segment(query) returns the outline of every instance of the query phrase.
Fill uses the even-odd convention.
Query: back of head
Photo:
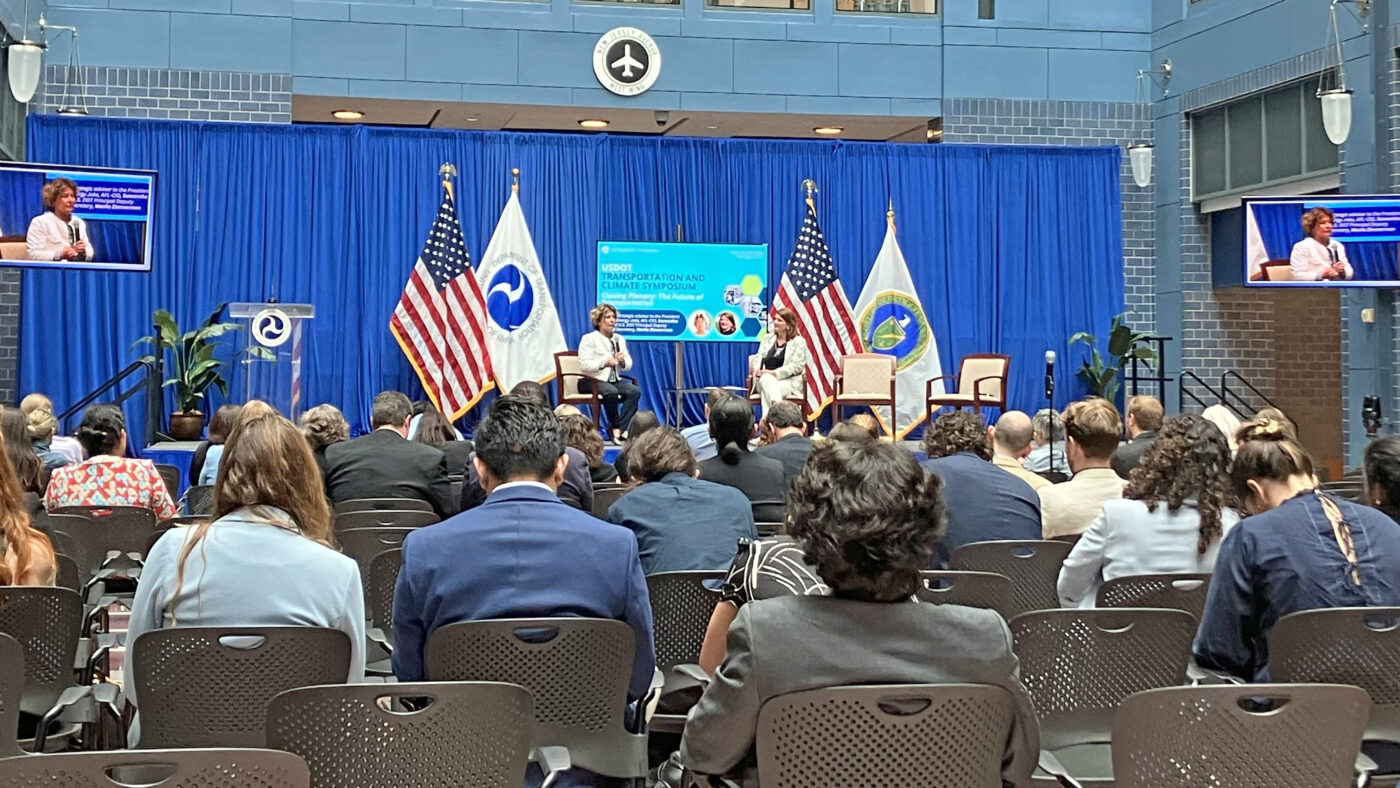
[[[474,436],[477,457],[496,480],[503,482],[515,479],[543,480],[551,476],[558,461],[565,449],[564,430],[560,420],[544,405],[512,394],[497,399],[477,428]]]
[[[1189,499],[1195,499],[1200,516],[1198,554],[1203,554],[1222,533],[1221,515],[1224,509],[1234,504],[1229,475],[1231,457],[1227,441],[1214,424],[1197,415],[1183,414],[1167,420],[1137,467],[1132,470],[1122,497],[1144,502],[1150,511],[1155,511],[1159,504],[1165,502],[1169,511],[1175,512]]]
[[[77,438],[89,457],[114,453],[120,442],[122,432],[125,428],[124,415],[118,406],[107,403],[100,403],[88,407],[85,411],[77,432]]]
[[[35,392],[27,395],[20,401],[20,410],[27,414],[35,410],[42,409],[52,413],[54,408],[51,399],[45,394]]]
[[[1064,440],[1065,433],[1063,420],[1057,412],[1050,408],[1044,408],[1037,412],[1032,421],[1035,440],[1042,443],[1049,442],[1056,443]]]
[[[377,429],[384,426],[400,427],[408,421],[412,414],[412,403],[406,395],[397,391],[384,391],[375,396],[371,408],[371,429]]]
[[[299,420],[302,431],[312,448],[318,448],[347,440],[349,436],[349,426],[341,411],[333,405],[321,404],[310,409],[303,413]]]
[[[660,426],[660,422],[655,412],[651,410],[639,410],[634,416],[629,426],[629,437],[634,440],[647,432]]]
[[[871,413],[858,413],[846,419],[851,422],[867,429],[873,437],[879,438],[881,428],[877,419]]]
[[[435,407],[430,405],[422,414],[413,441],[434,447],[441,447],[447,443],[456,440],[456,434],[451,424],[443,414]]]
[[[31,441],[50,442],[57,430],[57,420],[53,413],[52,405],[48,398],[41,394],[30,394],[21,402],[20,411],[25,417],[28,436]]]
[[[724,400],[735,396],[732,392],[726,389],[718,387],[713,387],[707,390],[705,407],[707,412],[711,411],[715,405]]]
[[[802,428],[804,422],[802,410],[796,403],[784,400],[773,404],[766,417],[766,421],[771,428],[778,429]]]
[[[1367,446],[1364,457],[1364,474],[1369,493],[1373,487],[1378,487],[1385,493],[1384,502],[1393,510],[1400,508],[1400,435],[1391,435],[1376,439]]]
[[[20,584],[32,563],[40,558],[32,554],[31,545],[46,541],[44,535],[32,528],[27,506],[23,503],[23,490],[18,476],[8,457],[8,443],[0,436],[0,556],[7,560],[0,560],[0,586]],[[13,564],[13,573],[7,564]]]
[[[599,465],[603,462],[604,446],[602,439],[593,421],[587,416],[579,414],[562,417],[561,421],[564,426],[566,445],[579,450],[584,456],[590,467]]]
[[[551,406],[551,401],[548,394],[543,385],[537,382],[527,380],[519,383],[510,391],[510,395],[518,399],[536,404],[548,410]]]
[[[677,429],[667,426],[661,426],[648,431],[640,437],[635,437],[629,455],[629,473],[640,482],[657,482],[670,473],[682,473],[693,477],[698,469],[691,446]]]
[[[1253,420],[1270,419],[1280,422],[1286,426],[1296,434],[1297,430],[1296,424],[1284,414],[1283,410],[1273,407],[1266,407],[1256,413]]]
[[[981,416],[970,411],[954,410],[938,417],[931,427],[927,429],[923,438],[924,451],[932,458],[946,457],[961,452],[970,452],[985,460],[990,460],[992,455],[985,424]]]
[[[1163,405],[1157,398],[1147,395],[1137,395],[1130,398],[1127,407],[1127,413],[1132,416],[1138,429],[1146,431],[1155,431],[1161,429],[1163,423],[1164,413]]]
[[[835,424],[828,434],[829,440],[837,442],[850,442],[863,443],[875,441],[877,436],[868,428],[851,420],[846,420]]]
[[[1064,419],[1066,437],[1076,440],[1087,458],[1106,461],[1117,448],[1122,428],[1122,422],[1116,407],[1107,400],[1096,397],[1089,397],[1073,403],[1065,410]]]
[[[564,403],[555,407],[553,411],[555,415],[561,419],[570,416],[583,415],[582,411],[574,405],[568,403]]]
[[[226,442],[228,436],[231,432],[242,406],[238,404],[225,404],[220,407],[210,421],[208,429],[209,443],[214,444],[221,444]]]
[[[1216,425],[1226,437],[1233,452],[1238,447],[1238,437],[1242,424],[1239,418],[1231,411],[1223,405],[1217,404],[1208,407],[1201,413],[1202,417]],[[1275,421],[1271,422],[1281,426],[1286,426],[1282,422]],[[1287,426],[1290,432],[1292,426]]]
[[[4,408],[0,413],[0,433],[4,436],[6,454],[21,485],[22,489],[43,494],[41,487],[43,463],[35,452],[29,433],[27,417],[20,411],[13,408]]]
[[[925,473],[908,450],[894,444],[871,440],[864,442],[825,442],[816,448],[792,486],[788,507],[788,531],[805,546],[805,557],[837,597],[883,602],[907,600],[922,585],[920,570],[927,569],[946,522],[939,476]]]
[[[274,413],[249,412],[245,407],[226,441],[216,480],[211,515],[215,519],[247,506],[273,507],[286,511],[303,535],[321,542],[328,542],[330,530],[330,515],[319,473],[310,449],[300,430],[288,420]]]
[[[1025,413],[1018,411],[1006,411],[998,420],[995,426],[995,447],[1014,456],[1018,456],[1029,448],[1032,438],[1033,429],[1031,418]]]
[[[1238,445],[1231,468],[1232,491],[1240,501],[1248,500],[1253,493],[1247,484],[1249,480],[1282,482],[1296,475],[1313,476],[1314,465],[1307,451],[1297,440],[1291,428],[1271,418],[1247,422],[1239,428],[1236,437]]]
[[[747,401],[734,396],[730,396],[716,403],[711,409],[709,417],[709,430],[719,448],[719,455],[724,464],[737,465],[752,435],[754,423],[752,407]]]

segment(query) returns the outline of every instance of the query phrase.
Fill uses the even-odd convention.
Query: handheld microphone
[[[77,226],[71,223],[67,225],[70,239],[70,244],[75,244],[78,240]]]
[[[1055,350],[1048,350],[1045,354],[1045,379],[1044,383],[1046,396],[1047,400],[1053,400],[1054,384],[1054,366],[1057,358]]]

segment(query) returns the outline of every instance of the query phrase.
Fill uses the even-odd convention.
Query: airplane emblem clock
[[[635,27],[617,27],[603,34],[595,46],[593,57],[594,72],[599,82],[607,90],[619,96],[636,96],[650,89],[660,75],[662,59],[657,43],[645,32]]]

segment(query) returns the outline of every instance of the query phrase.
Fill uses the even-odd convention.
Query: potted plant
[[[1080,343],[1088,345],[1091,354],[1089,359],[1083,362],[1076,375],[1095,395],[1115,403],[1124,370],[1134,357],[1152,366],[1157,360],[1157,355],[1150,345],[1150,334],[1136,331],[1124,323],[1124,314],[1113,317],[1108,338],[1108,357],[1107,361],[1100,353],[1095,336],[1086,332],[1079,332],[1070,337],[1070,346]]]
[[[158,333],[140,338],[132,345],[133,349],[142,344],[151,344],[165,359],[163,386],[175,388],[176,412],[170,415],[170,433],[175,440],[191,441],[200,440],[206,415],[199,408],[210,387],[217,387],[222,394],[227,395],[227,383],[221,373],[225,362],[215,358],[218,338],[241,327],[236,323],[219,321],[227,304],[220,304],[197,328],[182,333],[173,316],[166,309],[153,312],[153,321]],[[271,354],[264,348],[251,346],[248,351],[258,358],[270,358]],[[142,356],[142,361],[155,362],[155,353]]]

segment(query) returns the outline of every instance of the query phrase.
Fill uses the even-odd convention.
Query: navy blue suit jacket
[[[403,543],[403,565],[397,583],[394,606],[394,673],[403,682],[426,680],[424,653],[427,641],[438,627],[461,621],[535,617],[583,617],[622,620],[633,628],[636,646],[629,697],[641,698],[650,687],[655,665],[652,617],[647,589],[633,533],[564,504],[549,490],[532,485],[495,490],[482,505],[435,525],[415,530]]]
[[[1002,540],[1038,540],[1043,537],[1039,497],[1028,483],[970,452],[960,452],[949,456],[928,460],[920,464],[927,471],[935,473],[944,481],[942,493],[947,515],[947,531],[940,547],[935,554],[935,568],[945,567],[952,552],[964,544],[981,541]]]

